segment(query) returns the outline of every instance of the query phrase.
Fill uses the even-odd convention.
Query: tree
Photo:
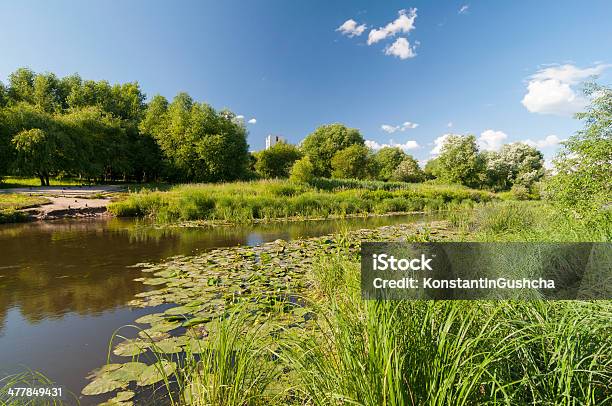
[[[331,160],[336,153],[353,145],[364,146],[364,139],[357,129],[348,128],[342,124],[322,125],[304,139],[301,146],[303,153],[309,157],[314,168],[314,172],[315,176],[330,177],[332,170]]]
[[[395,171],[400,164],[407,156],[404,151],[397,147],[384,147],[374,154],[373,158],[378,172],[373,176],[377,179],[387,181],[391,179]]]
[[[305,156],[295,162],[290,172],[290,180],[295,182],[304,183],[308,183],[314,179],[314,167],[310,160],[309,156]]]
[[[367,173],[368,156],[369,152],[368,148],[362,145],[355,144],[337,152],[334,155],[331,161],[332,171],[332,178],[343,178],[364,179]]]
[[[289,176],[289,173],[295,161],[301,157],[301,154],[295,146],[284,142],[279,142],[270,148],[259,152],[256,156],[257,160],[255,164],[255,169],[257,173],[266,178],[285,178]]]
[[[480,185],[484,174],[484,162],[483,157],[479,154],[475,136],[471,135],[462,136],[458,135],[449,135],[446,139],[442,147],[441,152],[438,158],[439,166],[438,170],[439,174],[436,176],[447,182],[457,183],[472,187],[476,187]]]
[[[392,174],[391,179],[395,181],[410,182],[420,182],[424,181],[425,177],[424,173],[419,166],[417,161],[411,155],[407,155],[404,159],[397,167]]]
[[[507,144],[502,147],[499,152],[492,151],[488,151],[482,154],[483,159],[486,167],[486,184],[494,190],[498,191],[507,190],[516,185],[522,186],[528,190],[532,188],[534,184],[544,176],[543,159],[542,153],[533,147],[523,143],[517,142],[511,144]]]
[[[170,169],[169,176],[177,180],[220,181],[234,180],[246,176],[249,162],[248,145],[246,141],[246,127],[236,119],[236,115],[228,111],[217,112],[210,106],[204,103],[196,103],[187,93],[179,93],[170,104],[161,96],[154,97],[148,107],[140,126],[141,131],[152,135],[158,143]]]
[[[563,143],[564,148],[554,161],[557,173],[552,178],[548,188],[552,198],[564,206],[572,209],[584,215],[597,219],[598,214],[610,215],[609,205],[612,200],[612,88],[589,83],[585,88],[586,95],[592,99],[585,112],[576,114],[576,118],[584,121],[585,127]]]
[[[39,178],[42,186],[49,186],[49,179],[50,175],[56,168],[57,161],[56,157],[58,150],[57,145],[54,138],[41,129],[35,128],[36,129],[24,130],[18,133],[12,140],[16,150],[19,168],[25,174],[33,174]]]
[[[9,75],[9,83],[8,94],[9,102],[13,103],[24,102],[34,104],[34,72],[26,68],[20,68]]]
[[[441,168],[439,159],[437,157],[435,158],[429,159],[426,163],[423,171],[424,171],[425,178],[428,179],[432,180],[437,178],[440,177],[441,173]]]

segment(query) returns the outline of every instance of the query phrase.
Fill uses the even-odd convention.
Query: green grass
[[[33,187],[37,187],[41,186],[39,178],[18,177],[8,176],[0,178],[0,189],[14,188]],[[78,186],[83,185],[88,183],[82,180],[77,179],[65,178],[50,178],[50,186]]]
[[[109,205],[109,211],[117,216],[138,217],[150,217],[162,222],[198,220],[219,220],[231,222],[246,222],[258,219],[298,218],[315,218],[375,213],[379,214],[443,209],[453,205],[489,201],[494,198],[491,193],[450,185],[443,185],[331,180],[318,180],[312,185],[297,184],[281,180],[260,181],[219,184],[199,184],[175,186],[166,191],[143,190],[130,194],[124,199]]]
[[[44,197],[36,196],[32,196],[21,194],[0,194],[0,224],[23,222],[28,219],[28,215],[18,210],[26,208],[32,207],[47,203],[50,201]]]
[[[24,194],[0,194],[0,210],[14,209],[14,210],[37,206],[44,204],[49,202],[49,200],[43,197],[37,196],[31,196]]]

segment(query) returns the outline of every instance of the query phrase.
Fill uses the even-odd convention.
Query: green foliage
[[[23,67],[9,75],[8,89],[0,85],[0,174],[30,175],[41,171],[43,179],[53,175],[72,176],[101,181],[124,180],[149,181],[163,176],[177,180],[222,181],[243,178],[247,174],[248,156],[246,138],[246,130],[233,113],[226,111],[217,112],[208,105],[194,102],[187,94],[179,94],[171,104],[158,95],[147,106],[146,99],[137,82],[112,85],[105,81],[82,80],[77,74],[60,79],[51,73],[37,74]],[[43,130],[45,143],[38,142],[39,146],[46,145],[50,148],[47,155],[53,157],[52,165],[47,161],[39,163],[37,171],[26,156],[35,150],[25,144],[26,133],[19,135],[19,143],[12,141],[21,131]],[[38,140],[44,139],[39,133]]]
[[[406,182],[420,182],[424,181],[425,177],[424,173],[419,166],[417,161],[411,155],[406,155],[405,157],[395,169],[392,174],[391,179],[395,181]]]
[[[462,136],[458,135],[449,135],[446,139],[442,147],[441,152],[437,160],[437,167],[435,176],[447,182],[461,184],[471,187],[476,187],[480,185],[483,172],[484,172],[484,161],[478,151],[476,139],[473,135]]]
[[[407,156],[404,151],[397,147],[384,147],[374,154],[372,158],[375,169],[374,178],[378,180],[382,180],[387,181],[392,179],[396,170],[402,162]]]
[[[311,182],[314,178],[314,167],[308,156],[305,156],[295,162],[291,169],[290,174],[290,180],[296,182],[303,183],[307,183]]]
[[[610,216],[610,204],[612,197],[612,88],[590,84],[586,89],[587,95],[592,97],[592,101],[586,112],[577,114],[577,118],[585,121],[585,128],[578,132],[564,143],[564,149],[554,162],[557,173],[550,181],[548,188],[551,198],[565,207],[570,208],[584,216],[590,217],[597,222],[601,216]]]
[[[301,147],[305,155],[309,157],[314,168],[314,172],[315,176],[330,177],[332,172],[331,161],[334,155],[339,151],[347,148],[353,145],[364,145],[364,139],[357,129],[348,128],[342,124],[331,124],[322,126],[318,128],[303,140]]]
[[[157,96],[152,100],[140,126],[141,132],[153,135],[171,166],[171,177],[184,180],[211,181],[234,180],[245,176],[249,162],[248,147],[246,140],[246,130],[233,113],[226,111],[217,112],[207,104],[194,102],[190,96],[185,93],[179,93],[170,104],[161,96]]]
[[[486,166],[486,182],[488,186],[497,191],[507,190],[514,186],[521,186],[529,190],[544,176],[544,170],[543,165],[544,161],[542,153],[533,147],[523,143],[514,143],[504,145],[499,152],[491,151],[486,152],[483,156]]]
[[[347,178],[362,179],[366,177],[367,173],[367,165],[369,152],[368,148],[362,145],[355,144],[335,153],[331,161],[333,178]]]
[[[293,165],[301,156],[301,154],[295,146],[284,142],[279,142],[270,148],[256,153],[256,162],[254,166],[255,169],[258,174],[265,178],[287,178]]]

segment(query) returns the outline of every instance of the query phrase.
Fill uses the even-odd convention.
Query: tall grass
[[[354,284],[348,284],[346,288],[336,288],[331,296],[325,295],[319,311],[319,334],[297,336],[285,342],[284,359],[296,373],[300,387],[310,404],[321,405],[357,404],[376,405],[555,404],[574,404],[597,405],[612,401],[612,366],[610,330],[612,307],[608,302],[582,303],[576,302],[442,301],[435,302],[411,301],[362,301]],[[337,274],[349,270],[354,274],[358,272],[358,264],[326,260],[318,264],[317,274]]]
[[[406,212],[428,210],[440,210],[451,204],[459,204],[463,202],[473,202],[488,201],[493,198],[490,193],[455,186],[397,183],[396,188],[392,190],[383,189],[384,182],[346,181],[337,180],[324,182],[323,187],[319,188],[321,181],[314,186],[301,184],[296,184],[280,180],[213,184],[181,185],[164,192],[145,190],[130,194],[123,200],[113,203],[109,207],[109,211],[119,216],[151,217],[163,222],[197,220],[219,220],[231,222],[244,222],[260,219],[303,217],[314,218],[374,213]]]

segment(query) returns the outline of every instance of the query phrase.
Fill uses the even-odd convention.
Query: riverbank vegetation
[[[0,224],[7,223],[13,223],[25,221],[27,220],[27,215],[20,211],[21,210],[37,206],[48,203],[50,201],[44,197],[10,193],[4,194],[0,193]]]
[[[118,216],[131,216],[150,217],[162,222],[198,220],[219,220],[227,222],[246,222],[255,220],[301,218],[324,218],[332,216],[379,214],[445,209],[452,205],[471,204],[492,200],[494,195],[488,192],[470,189],[457,185],[420,184],[377,182],[342,180],[314,179],[310,184],[296,183],[284,180],[255,181],[223,184],[181,185],[164,192],[144,190],[130,194],[124,199],[110,204],[107,210]]]
[[[117,389],[123,391],[154,383],[168,391],[171,403],[240,405],[244,404],[313,405],[347,404],[382,405],[423,404],[604,404],[612,399],[610,391],[612,361],[609,319],[612,315],[610,302],[542,301],[363,301],[359,283],[359,241],[463,241],[609,241],[611,223],[596,225],[538,202],[500,202],[484,204],[443,221],[346,232],[307,240],[277,241],[256,247],[239,247],[220,249],[192,257],[180,256],[159,264],[139,264],[145,273],[142,281],[153,289],[137,295],[131,306],[156,306],[170,302],[176,306],[135,320],[139,327],[135,338],[113,340],[112,362],[98,372],[83,393],[98,394]],[[158,370],[154,380],[140,383],[131,370],[144,370],[151,362]]]

